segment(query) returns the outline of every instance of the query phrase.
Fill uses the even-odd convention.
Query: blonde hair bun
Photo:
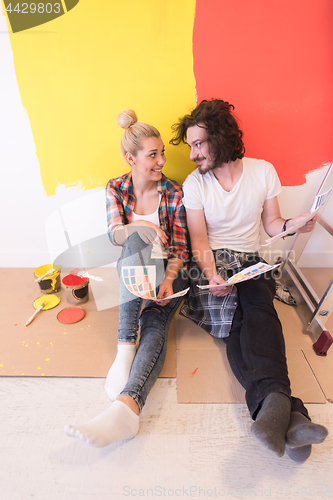
[[[126,154],[129,153],[136,156],[138,151],[142,148],[142,142],[145,138],[154,137],[158,138],[160,135],[157,129],[149,124],[137,121],[137,116],[135,111],[129,109],[124,111],[117,116],[117,124],[125,130],[122,135],[120,146],[121,154],[127,162]]]
[[[126,130],[132,125],[136,123],[137,121],[137,116],[134,110],[125,110],[117,116],[117,122],[119,126]]]

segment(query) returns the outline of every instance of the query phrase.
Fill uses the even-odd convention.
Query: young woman
[[[86,424],[75,426],[66,426],[65,431],[70,437],[74,437],[85,444],[97,447],[104,447],[121,440],[135,437],[139,428],[139,416],[148,395],[162,369],[166,353],[168,327],[182,299],[178,297],[170,299],[166,297],[187,288],[187,274],[185,264],[188,260],[186,218],[182,198],[182,189],[180,185],[164,176],[161,171],[166,161],[163,142],[157,129],[145,123],[138,122],[134,111],[128,109],[118,116],[118,123],[125,131],[121,140],[121,153],[131,168],[131,172],[109,181],[106,188],[108,233],[112,243],[123,247],[121,257],[118,263],[118,271],[120,278],[120,300],[117,356],[109,371],[106,381],[105,388],[110,399],[115,402],[108,409]],[[135,296],[126,288],[122,276],[122,268],[129,266],[156,266],[157,299],[148,300],[142,309],[143,299]],[[140,339],[137,352],[136,345],[139,324],[140,326]]]

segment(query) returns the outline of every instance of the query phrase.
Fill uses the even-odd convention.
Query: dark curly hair
[[[175,135],[169,142],[173,145],[179,145],[181,142],[186,143],[186,136],[188,128],[194,126],[204,126],[207,132],[207,140],[210,153],[215,164],[218,165],[243,158],[245,153],[245,148],[242,138],[243,134],[239,127],[236,119],[232,113],[234,106],[225,101],[217,99],[204,100],[189,114],[180,119],[179,122],[173,125],[172,129]]]

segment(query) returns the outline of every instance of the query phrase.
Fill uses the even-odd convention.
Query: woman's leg
[[[107,375],[105,385],[105,390],[109,398],[114,401],[127,383],[130,371],[136,352],[136,346],[139,324],[139,319],[143,302],[141,298],[137,297],[129,291],[124,282],[122,272],[124,267],[130,267],[142,265],[149,265],[151,249],[151,245],[144,243],[137,233],[133,233],[127,240],[123,246],[121,255],[117,267],[120,280],[119,289],[119,323],[118,334],[117,355]],[[131,278],[124,278],[129,281]]]
[[[183,298],[179,297],[171,300],[165,307],[150,301],[146,305],[141,314],[141,325],[139,346],[132,366],[128,382],[118,398],[119,399],[125,396],[132,398],[137,404],[140,411],[144,405],[147,397],[150,391],[158,377],[164,363],[167,346],[167,336],[170,323]],[[179,277],[174,282],[173,287],[175,293],[185,288],[187,284],[186,280]]]
[[[178,298],[172,300],[164,307],[149,300],[141,316],[141,329],[139,347],[133,364],[128,382],[125,388],[115,402],[107,410],[85,425],[73,426],[65,426],[65,432],[71,437],[75,437],[88,446],[103,447],[124,439],[132,438],[137,434],[139,427],[139,413],[145,402],[149,392],[156,380],[162,368],[165,359],[167,334],[170,322],[182,299]],[[187,281],[179,277],[173,283],[174,292],[180,291],[186,287]]]
[[[143,302],[141,298],[136,298],[128,302],[122,302],[119,306],[119,328],[117,350],[117,355],[107,375],[105,383],[105,390],[111,401],[114,401],[127,383],[130,371],[136,352],[136,342],[139,323],[139,319]],[[120,287],[124,287],[123,283]],[[135,296],[131,294],[133,298]]]

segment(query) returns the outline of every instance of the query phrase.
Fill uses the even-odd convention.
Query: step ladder
[[[318,296],[298,266],[298,262],[310,238],[312,233],[303,233],[296,236],[286,258],[280,268],[281,274],[281,283],[288,288],[293,297],[297,302],[296,308],[298,313],[313,341],[313,346],[316,353],[322,356],[326,356],[329,348],[333,344],[333,339],[331,335],[324,326],[333,310],[333,278],[321,298]],[[329,167],[324,179],[317,193],[318,196],[328,191],[333,185],[333,162]],[[318,212],[317,224],[319,224],[333,237],[333,227],[324,219],[323,214],[328,204],[328,201]],[[332,240],[332,249],[333,247],[333,239]]]

